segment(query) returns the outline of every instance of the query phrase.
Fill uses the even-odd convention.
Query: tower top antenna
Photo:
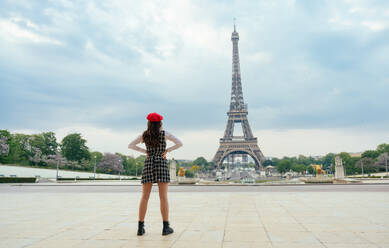
[[[234,26],[234,32],[236,32],[236,18],[234,16],[233,20]]]

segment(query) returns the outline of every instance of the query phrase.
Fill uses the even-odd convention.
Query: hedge
[[[0,177],[0,183],[34,183],[36,182],[36,178],[34,177]]]
[[[58,181],[67,181],[74,180],[72,181],[77,180],[97,180],[95,181],[99,180],[101,181],[104,180],[118,180],[120,179],[118,178],[98,178],[94,179],[93,177],[91,178],[60,178],[62,177],[58,178]],[[130,178],[121,178],[120,180],[139,180],[138,178],[134,177]]]

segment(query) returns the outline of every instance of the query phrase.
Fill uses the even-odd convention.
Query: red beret
[[[147,116],[147,120],[151,121],[152,122],[158,122],[162,120],[163,118],[164,117],[159,114],[154,112],[155,113],[149,113]]]

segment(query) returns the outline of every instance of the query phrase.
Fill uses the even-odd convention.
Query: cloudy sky
[[[93,150],[140,155],[127,149],[128,143],[146,128],[145,116],[150,112],[160,112],[164,117],[164,128],[179,137],[185,145],[169,157],[192,159],[201,156],[211,159],[218,148],[219,139],[224,133],[230,96],[233,17],[237,19],[244,100],[248,105],[250,125],[265,156],[319,155],[343,151],[356,152],[374,148],[381,143],[389,143],[389,1],[338,0],[334,1],[267,1],[213,1],[209,0],[145,1],[114,0],[110,1],[69,1],[65,0],[39,1],[6,0],[0,2],[0,127],[15,132],[34,133],[53,130],[60,141],[67,133],[80,132],[88,141],[87,145]]]

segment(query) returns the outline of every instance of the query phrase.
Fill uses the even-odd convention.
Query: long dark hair
[[[159,145],[160,127],[162,126],[162,122],[161,121],[155,122],[148,121],[148,126],[147,130],[144,131],[142,137],[143,135],[143,140],[147,147],[158,147]]]

